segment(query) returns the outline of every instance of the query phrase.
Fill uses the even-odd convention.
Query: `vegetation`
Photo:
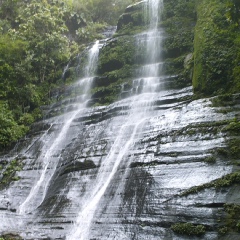
[[[163,70],[167,74],[178,75],[174,80],[173,87],[182,87],[190,85],[192,80],[193,66],[193,50],[194,28],[196,22],[196,18],[195,1],[193,0],[188,1],[184,0],[177,0],[164,1],[164,7],[162,20],[162,24],[166,33],[167,37],[163,39],[163,57],[167,60]]]
[[[229,0],[227,3],[227,14],[226,14],[228,18],[229,21],[233,22],[233,25],[234,23],[236,27],[239,27],[240,15],[240,2],[237,0]]]
[[[15,234],[5,234],[1,236],[0,235],[0,240],[21,240],[23,239],[19,236]]]
[[[224,0],[220,1],[216,0],[209,1],[205,0],[201,0],[196,3],[198,18],[195,30],[194,47],[194,69],[193,84],[195,91],[207,95],[222,94],[228,92],[239,92],[240,88],[240,83],[239,74],[240,70],[239,65],[240,53],[239,49],[240,37],[240,33],[236,25],[235,15],[239,11],[237,1],[231,0]]]
[[[224,226],[218,229],[219,236],[220,235],[224,235],[230,230],[225,226]]]
[[[221,234],[225,234],[227,232],[231,231],[240,232],[240,205],[231,203],[226,203],[228,204],[224,204],[224,212],[228,214],[227,215],[223,220],[223,224],[224,222],[225,226],[219,230],[220,235]],[[221,231],[224,230],[226,231]]]
[[[196,236],[200,236],[204,234],[205,234],[205,227],[202,225],[194,225],[191,223],[176,223],[171,226],[171,229],[176,233],[181,235]]]
[[[100,54],[98,64],[98,72],[102,77],[96,80],[94,88],[92,90],[93,98],[96,104],[102,104],[104,105],[109,104],[118,99],[120,92],[121,92],[123,83],[129,83],[131,88],[130,78],[134,75],[134,72],[137,66],[134,63],[137,57],[135,45],[134,38],[127,36],[121,36],[113,39],[103,48]]]
[[[116,35],[131,35],[136,34],[146,29],[147,25],[147,20],[143,10],[144,8],[145,2],[140,2],[139,0],[139,3],[131,6],[132,7],[128,8],[126,12],[120,16],[117,27],[117,31]]]
[[[22,164],[20,159],[15,159],[11,161],[4,170],[2,174],[3,174],[3,176],[0,182],[0,190],[4,188],[13,181],[18,181],[19,179],[20,178],[15,176],[17,171],[20,171],[22,168]]]
[[[71,82],[74,77],[74,71],[70,71],[67,77],[62,80],[62,71],[67,64],[83,47],[87,43],[102,37],[100,33],[107,24],[116,24],[119,17],[127,5],[137,1],[131,0],[70,0],[30,0],[23,2],[19,0],[2,0],[0,7],[0,122],[2,127],[0,131],[0,150],[16,141],[28,131],[30,125],[42,116],[39,106],[50,103],[53,89]],[[164,58],[166,62],[163,69],[164,73],[178,75],[174,78],[173,87],[180,87],[190,85],[192,77],[195,90],[207,94],[225,91],[237,92],[239,87],[239,56],[238,49],[240,41],[238,12],[240,7],[236,0],[209,1],[203,0],[199,1],[189,0],[171,0],[165,1],[161,25],[165,28],[167,38],[163,39]],[[117,99],[124,79],[130,84],[129,79],[134,74],[134,64],[143,64],[145,53],[144,49],[135,50],[133,38],[120,37],[125,34],[135,34],[144,29],[146,22],[142,13],[142,5],[138,4],[129,8],[121,17],[118,24],[118,39],[108,44],[101,53],[99,64],[99,74],[106,78],[103,84],[99,81],[92,93],[98,97],[97,104],[108,104]],[[197,25],[194,34],[194,27],[197,19]],[[108,88],[106,82],[110,83]]]
[[[194,194],[198,193],[198,192],[208,188],[213,188],[211,187],[218,189],[224,187],[228,187],[234,184],[239,184],[240,182],[240,172],[235,172],[226,175],[222,177],[207,183],[197,186],[195,186],[187,190],[182,193],[181,192],[181,196],[186,196],[190,194]]]
[[[16,141],[28,131],[29,125],[41,117],[40,105],[48,104],[51,101],[52,89],[72,81],[73,75],[70,74],[67,79],[62,80],[62,73],[69,60],[75,57],[83,47],[83,45],[96,39],[102,37],[100,33],[107,24],[116,24],[118,17],[124,10],[126,6],[133,2],[130,0],[93,0],[89,1],[77,0],[70,1],[66,0],[30,0],[26,1],[14,0],[2,0],[0,6],[0,123],[1,127],[0,134],[0,150],[10,145],[11,143]]]

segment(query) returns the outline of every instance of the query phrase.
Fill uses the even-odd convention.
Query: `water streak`
[[[152,107],[147,104],[143,107],[142,102],[149,102],[153,96],[149,96],[149,94],[141,94],[129,99],[129,103],[130,109],[126,117],[124,122],[118,131],[117,136],[109,152],[102,163],[95,181],[92,185],[93,189],[83,197],[83,204],[72,229],[66,239],[69,240],[85,240],[90,239],[91,234],[90,229],[97,209],[100,201],[106,192],[118,170],[119,167],[131,149],[133,147],[141,128],[148,119],[148,109]],[[158,29],[159,14],[163,4],[163,0],[149,0],[147,5],[145,14],[149,17],[149,32],[144,33],[147,52],[146,65],[142,67],[141,71],[139,73],[147,79],[147,81],[135,81],[135,84],[141,84],[142,89],[150,89],[150,92],[154,92],[155,88],[148,88],[154,85],[157,77],[157,81],[161,81],[160,76],[162,63],[159,63],[159,54],[161,51],[161,40],[162,38],[161,33]],[[113,118],[111,124],[116,125]],[[117,118],[116,121],[120,121]]]
[[[41,205],[44,200],[46,196],[49,184],[54,174],[60,159],[60,150],[63,149],[65,143],[64,141],[68,133],[68,131],[73,121],[78,114],[86,107],[86,103],[89,97],[89,91],[91,87],[98,57],[99,49],[99,41],[97,41],[89,51],[88,58],[88,63],[85,68],[85,78],[80,80],[80,84],[83,88],[84,98],[82,103],[79,103],[77,110],[70,113],[65,114],[64,123],[57,136],[53,136],[52,142],[46,143],[44,147],[48,149],[42,149],[42,153],[38,159],[41,161],[42,166],[42,170],[39,178],[31,190],[25,201],[20,205],[18,210],[19,214],[23,214],[31,212]],[[50,144],[50,146],[47,145]]]

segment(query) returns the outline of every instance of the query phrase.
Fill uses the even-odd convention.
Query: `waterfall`
[[[185,79],[184,59],[188,59],[192,45],[178,51],[172,48],[181,36],[193,31],[195,16],[185,19],[184,14],[191,11],[194,1],[184,1],[172,9],[174,1],[165,1],[163,18],[163,0],[144,0],[127,8],[124,14],[120,17],[117,35],[105,42],[100,54],[103,41],[98,41],[81,53],[77,70],[80,79],[71,85],[65,86],[61,100],[43,108],[45,119],[33,124],[28,135],[17,144],[12,151],[0,157],[0,178],[2,182],[0,192],[0,236],[19,234],[25,240],[39,239],[92,240],[119,240],[140,239],[149,240],[189,238],[174,232],[172,226],[176,223],[191,223],[194,227],[200,224],[206,229],[206,233],[198,238],[211,239],[219,239],[219,233],[228,218],[224,203],[238,204],[238,190],[234,185],[222,188],[215,187],[235,178],[239,173],[231,175],[236,169],[240,157],[234,158],[232,151],[239,146],[235,129],[239,121],[239,107],[240,95],[226,96],[198,99],[194,99],[190,79]],[[65,69],[65,77],[69,76],[75,63],[75,58]],[[230,239],[239,236],[232,227],[226,236]],[[11,163],[18,161],[19,165],[13,167]],[[184,12],[180,6],[189,6]],[[97,76],[97,66],[101,75]],[[181,25],[179,32],[174,30]],[[128,35],[128,30],[135,35]],[[102,102],[111,104],[103,105]],[[118,97],[118,101],[112,102]]]
[[[79,213],[72,229],[67,238],[67,240],[84,240],[91,239],[91,225],[97,208],[102,208],[99,204],[107,189],[110,185],[120,167],[123,163],[130,150],[134,147],[134,144],[138,137],[138,133],[147,121],[149,117],[149,111],[152,105],[148,103],[155,97],[155,85],[161,81],[161,73],[158,61],[160,60],[162,33],[158,28],[159,15],[161,12],[163,1],[161,0],[149,0],[148,4],[146,4],[145,13],[149,19],[149,27],[148,31],[143,33],[136,37],[136,41],[138,45],[144,44],[147,49],[146,65],[145,65],[137,72],[140,78],[133,80],[137,84],[142,85],[143,89],[143,93],[129,98],[127,101],[130,108],[127,116],[111,120],[110,126],[119,125],[119,121],[122,121],[122,125],[118,131],[117,136],[112,145],[107,155],[102,162],[96,178],[91,185],[92,187],[90,193],[84,195],[82,201],[83,202]],[[128,137],[126,141],[126,136]]]
[[[64,148],[65,144],[65,139],[67,135],[73,121],[78,114],[84,109],[89,98],[89,91],[91,87],[94,76],[100,46],[99,41],[96,41],[92,48],[90,48],[88,55],[88,61],[86,66],[84,70],[84,78],[80,79],[77,84],[82,90],[83,94],[82,101],[76,104],[78,105],[76,110],[69,113],[64,114],[63,119],[60,118],[61,124],[62,126],[57,135],[53,136],[50,140],[45,143],[42,152],[38,158],[42,167],[40,178],[36,182],[32,188],[29,194],[23,203],[21,203],[18,210],[19,214],[31,213],[41,205],[44,200],[47,193],[49,184],[56,170],[61,154],[60,150]],[[55,124],[59,124],[59,118],[57,118]]]

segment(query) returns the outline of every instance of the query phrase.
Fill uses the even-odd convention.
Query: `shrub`
[[[183,235],[195,236],[199,236],[205,234],[205,226],[201,225],[194,225],[191,223],[177,223],[173,225],[172,224],[171,228],[175,233]]]

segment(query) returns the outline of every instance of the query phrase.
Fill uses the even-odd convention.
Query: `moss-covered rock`
[[[107,43],[103,48],[101,51],[99,56],[98,71],[99,74],[103,74],[107,72],[111,72],[112,71],[121,69],[124,65],[127,65],[134,64],[135,47],[134,40],[131,36],[124,36],[126,37],[122,37],[114,38]]]
[[[173,0],[167,1],[165,0],[164,3],[163,15],[161,25],[163,28],[165,33],[165,37],[162,44],[163,50],[163,57],[166,62],[163,70],[165,74],[177,75],[173,84],[178,87],[183,87],[189,85],[191,85],[193,68],[193,49],[194,29],[196,21],[195,0],[185,1],[187,0],[181,1],[180,0],[174,1]]]
[[[192,236],[199,236],[205,234],[206,230],[204,226],[202,225],[196,225],[196,226],[190,223],[176,223],[171,226],[172,231],[176,233],[176,234]]]
[[[98,67],[98,73],[99,77],[95,79],[94,85],[92,91],[92,104],[107,104],[111,103],[119,98],[123,86],[127,84],[131,90],[133,77],[136,77],[136,69],[146,63],[146,53],[147,49],[145,45],[138,46],[136,40],[138,35],[136,35],[139,31],[143,32],[148,26],[148,19],[145,13],[147,1],[141,1],[139,3],[129,6],[119,20],[117,32],[114,38],[108,41],[100,51]],[[162,74],[169,75],[175,75],[171,82],[171,88],[188,86],[191,84],[193,68],[193,46],[194,28],[196,20],[196,14],[194,8],[194,0],[186,1],[172,1],[164,1],[164,7],[159,24],[159,28],[163,28],[165,33],[162,44],[162,55],[159,61],[164,60],[163,70]],[[121,96],[128,97],[128,91],[123,91]]]
[[[17,159],[12,160],[9,164],[0,163],[0,171],[2,167],[2,178],[0,180],[0,190],[5,188],[6,187],[13,181],[18,181],[20,179],[17,175],[16,177],[16,172],[22,170],[22,160],[24,159],[15,158]],[[4,165],[6,164],[6,166]]]
[[[117,28],[117,35],[122,35],[129,34],[131,35],[136,33],[140,31],[145,28],[146,28],[146,16],[144,16],[144,14],[143,10],[145,5],[146,5],[146,1],[142,1],[135,4],[131,5],[130,5],[120,17],[118,21]]]
[[[23,238],[16,234],[8,233],[9,234],[5,234],[0,236],[0,240],[22,240]]]
[[[64,168],[61,174],[62,175],[67,174],[71,172],[82,171],[95,168],[97,167],[93,161],[89,160],[85,160],[82,162],[77,162],[69,164],[68,166]]]
[[[239,184],[240,182],[240,172],[235,172],[226,175],[220,178],[204,184],[197,186],[192,187],[189,189],[181,193],[181,196],[187,196],[191,194],[196,194],[204,189],[213,188],[219,189],[220,188],[227,187],[231,186],[235,184]]]
[[[93,104],[99,104],[104,105],[109,104],[118,99],[123,84],[130,81],[130,80],[134,75],[136,67],[135,63],[136,57],[135,39],[131,36],[122,36],[111,39],[101,50],[99,55],[98,68],[98,75],[100,76],[95,79],[92,90],[91,89],[92,94]]]
[[[206,0],[197,1],[197,10],[198,18],[195,31],[194,46],[194,69],[193,84],[195,91],[208,95],[230,92],[237,92],[240,90],[239,71],[239,56],[240,58],[239,43],[240,35],[239,31],[235,29],[232,22],[228,21],[227,14],[227,0],[214,0],[210,1]]]

